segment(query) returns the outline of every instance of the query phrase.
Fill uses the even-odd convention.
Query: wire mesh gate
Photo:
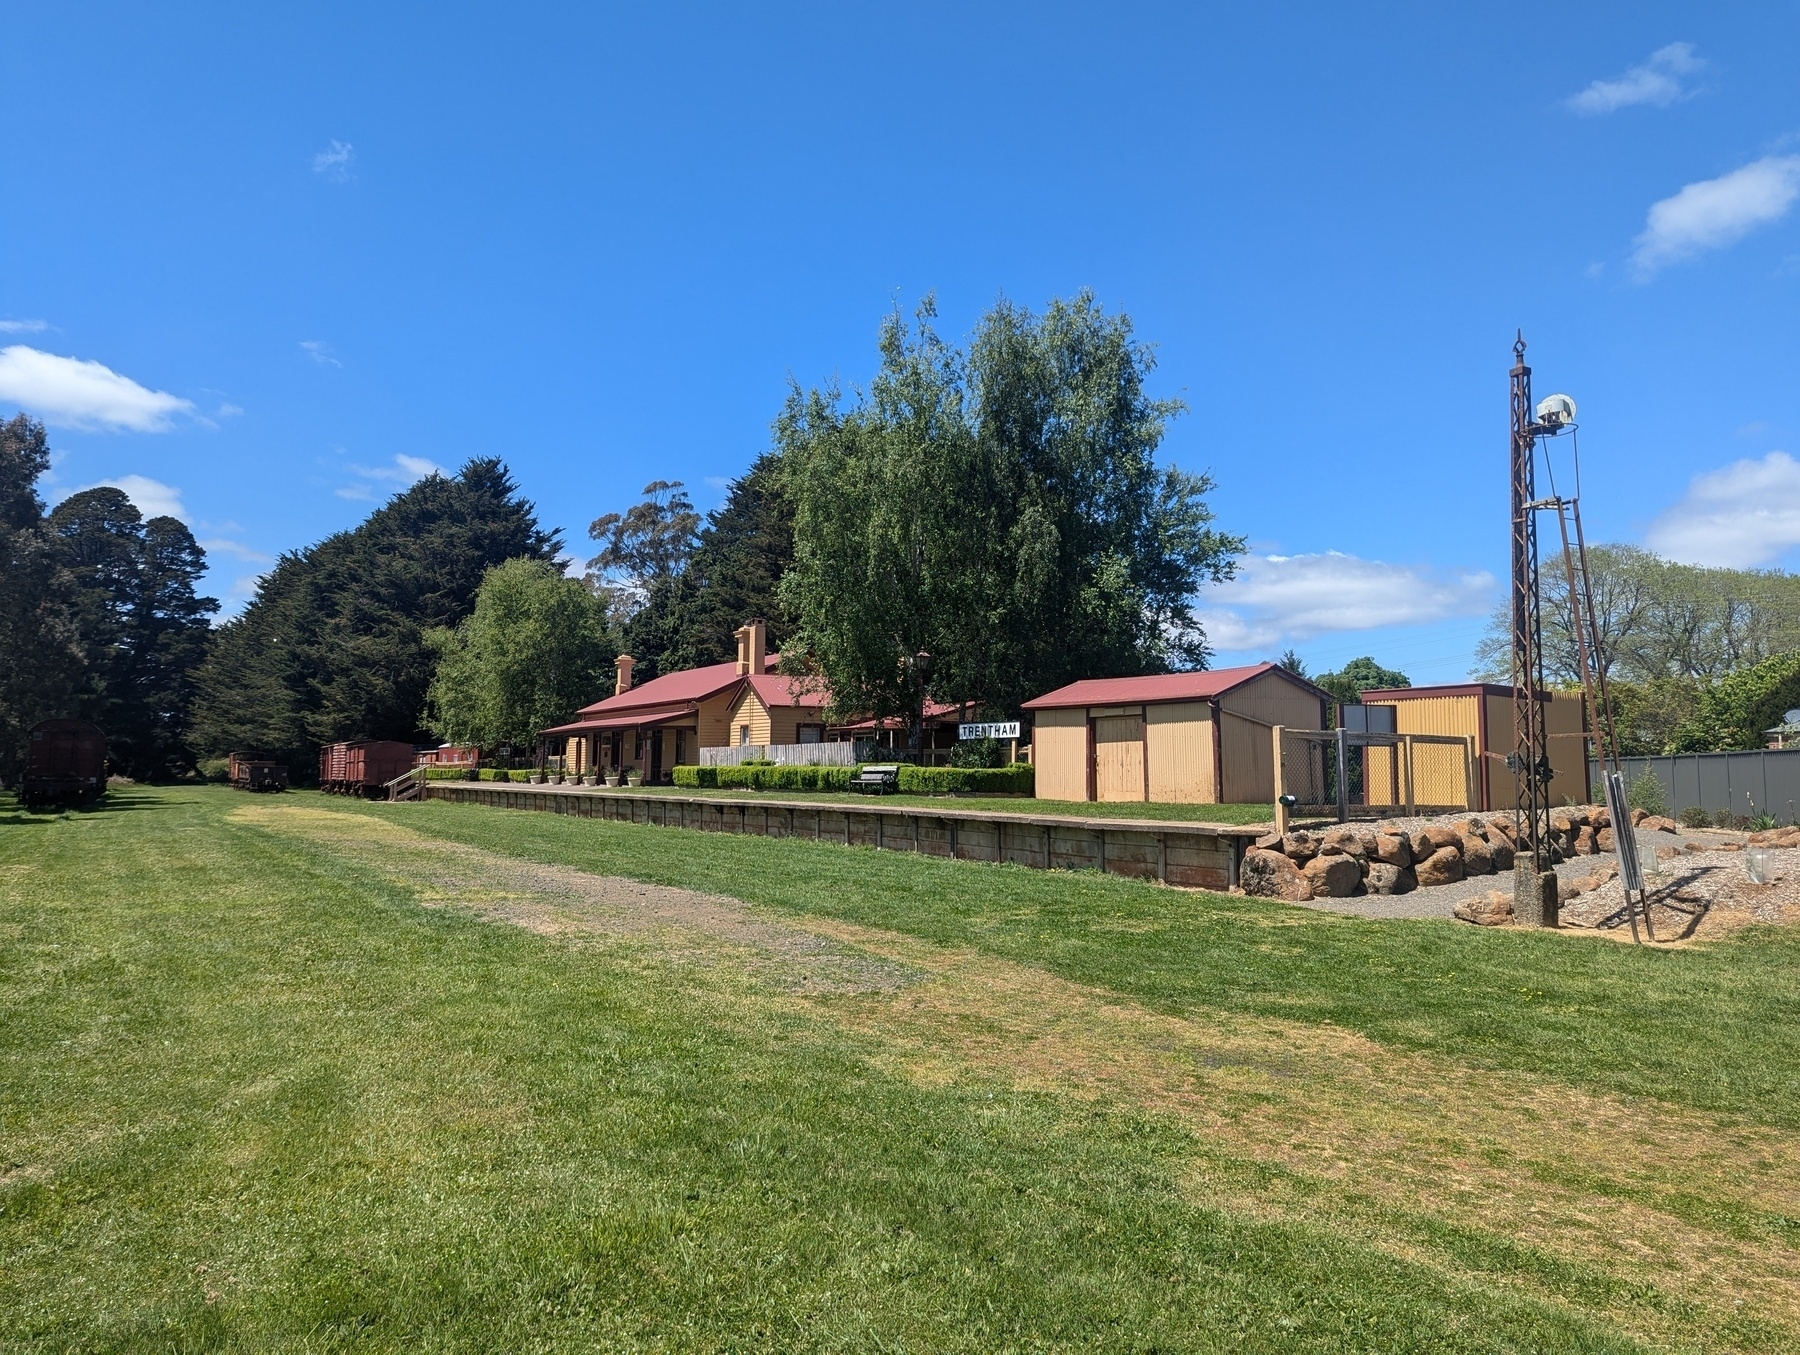
[[[1349,729],[1311,730],[1274,726],[1271,732],[1273,744],[1275,816],[1277,831],[1285,832],[1293,818],[1375,819],[1439,814],[1477,808],[1480,804],[1475,739],[1461,736],[1370,732]]]

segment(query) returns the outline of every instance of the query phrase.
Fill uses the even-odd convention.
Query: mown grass
[[[1077,802],[1020,796],[928,795],[896,794],[875,797],[853,792],[827,792],[694,789],[660,786],[633,788],[629,794],[655,794],[727,799],[798,801],[826,804],[845,803],[868,806],[874,803],[897,808],[943,809],[1092,818],[1111,818],[1248,825],[1272,821],[1273,805],[1239,804],[1175,804],[1132,802]],[[608,791],[590,788],[587,793],[604,794]]]
[[[1765,928],[1708,947],[1676,951],[1638,949],[1595,938],[1475,929],[1455,922],[1367,920],[1242,898],[1199,895],[1115,877],[958,863],[806,842],[634,826],[429,801],[421,805],[363,807],[360,812],[397,815],[414,828],[495,851],[727,894],[767,906],[901,931],[941,945],[972,946],[1177,1013],[1215,1007],[1352,1028],[1382,1042],[1490,1066],[1540,1072],[1586,1088],[1643,1095],[1783,1126],[1800,1127],[1800,936]]]
[[[133,790],[96,811],[44,818],[0,813],[0,1342],[5,1350],[795,1350],[1620,1351],[1640,1348],[1603,1314],[1620,1286],[1596,1271],[1481,1232],[1397,1216],[1390,1248],[1326,1224],[1208,1203],[1187,1182],[1197,1160],[1248,1196],[1292,1186],[1149,1111],[1017,1091],[1001,1078],[928,1083],[893,1073],[871,1037],[822,1020],[718,966],[669,965],[645,944],[570,942],[420,904],[421,891],[317,844],[229,817],[247,798],[222,790]],[[1768,1071],[1751,1077],[1738,1021],[1786,1019],[1773,970],[1746,947],[1662,957],[1417,926],[1344,922],[1133,884],[447,805],[357,806],[297,795],[282,803],[390,818],[422,832],[511,854],[712,889],[1021,958],[1171,1007],[1210,1003],[1359,1020],[1390,1038],[1504,1060],[1523,1055],[1447,1016],[1465,1000],[1509,1018],[1503,1034],[1558,1006],[1528,995],[1507,1007],[1506,985],[1551,970],[1599,1014],[1635,990],[1623,1035],[1657,1034],[1695,1057],[1709,1038],[1684,1029],[1717,985],[1728,1015],[1713,1051],[1735,1074],[1699,1094],[1780,1123]],[[1599,1086],[1631,1080],[1599,1042],[1553,1040],[1563,1067]],[[1641,1076],[1660,1085],[1672,1078],[1647,1048]],[[1724,1342],[1779,1349],[1752,1327]],[[1791,1055],[1763,1039],[1764,1061],[1791,1070]]]

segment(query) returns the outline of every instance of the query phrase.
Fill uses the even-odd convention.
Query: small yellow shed
[[[1277,665],[1266,663],[1248,667],[1128,678],[1082,680],[1024,703],[1035,719],[1032,740],[1038,798],[1081,801],[1142,801],[1180,803],[1269,803],[1274,795],[1272,728],[1324,729],[1330,701],[1328,694]]]
[[[1441,735],[1474,740],[1476,810],[1499,810],[1516,804],[1517,780],[1505,765],[1505,756],[1514,749],[1513,689],[1510,685],[1474,683],[1366,691],[1362,695],[1363,705],[1395,708],[1395,733]],[[1554,692],[1539,698],[1544,702],[1552,778],[1549,789],[1551,804],[1589,800],[1584,700],[1580,693]],[[1414,754],[1414,793],[1418,803],[1459,804],[1466,802],[1464,752],[1448,745],[1417,745]],[[1371,755],[1367,762],[1367,794],[1370,802],[1395,803],[1399,798],[1387,758]]]

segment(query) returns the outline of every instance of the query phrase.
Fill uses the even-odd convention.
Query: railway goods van
[[[228,755],[227,780],[232,787],[253,792],[278,792],[286,790],[290,784],[287,765],[246,753],[235,752]]]
[[[26,770],[20,786],[20,799],[29,808],[78,805],[99,800],[106,792],[106,739],[100,728],[86,721],[71,719],[52,719],[39,722],[29,732]]]
[[[362,740],[337,743],[321,748],[319,758],[319,787],[328,793],[378,798],[384,795],[387,783],[412,770],[414,761],[413,744],[395,741]]]

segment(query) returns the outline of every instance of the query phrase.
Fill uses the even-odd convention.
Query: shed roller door
[[[1140,715],[1099,717],[1094,721],[1095,797],[1098,801],[1141,801],[1145,800],[1144,721]]]

